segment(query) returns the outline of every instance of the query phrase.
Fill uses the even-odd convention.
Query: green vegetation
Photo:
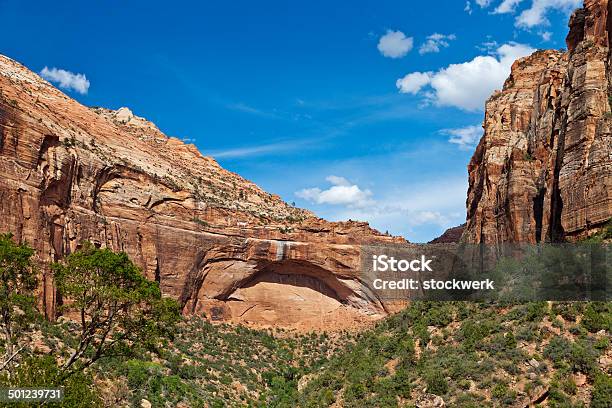
[[[591,243],[600,243],[605,241],[612,240],[612,219],[610,219],[598,232],[592,235],[588,238],[584,240],[584,242]]]
[[[612,382],[604,354],[610,356],[611,302],[536,302],[530,303],[414,302],[405,309],[358,333],[301,333],[279,329],[258,330],[225,324],[213,324],[199,317],[180,320],[178,304],[162,297],[157,283],[146,280],[125,254],[86,245],[52,268],[63,301],[60,310],[74,319],[61,318],[52,323],[37,315],[34,293],[37,272],[32,260],[33,252],[27,245],[17,245],[10,235],[0,235],[0,386],[64,386],[66,398],[62,403],[47,406],[84,407],[107,406],[139,406],[143,398],[154,406],[215,407],[325,407],[335,404],[344,407],[385,407],[412,406],[425,392],[441,396],[449,407],[502,407],[520,403],[525,405],[544,395],[550,407],[587,406],[610,407]]]
[[[63,374],[62,370],[53,356],[48,355],[38,356],[30,355],[23,358],[20,365],[11,373],[11,377],[1,377],[0,382],[0,386],[4,387],[8,385],[26,387],[38,387],[45,388],[61,386],[65,389],[64,399],[61,404],[52,403],[48,403],[44,406],[54,407],[58,406],[79,408],[98,407],[103,407],[103,402],[99,396],[97,390],[94,386],[92,374],[88,372],[78,372],[66,378],[62,378]],[[10,404],[10,407],[32,407],[31,403],[22,403],[20,404]]]
[[[0,356],[0,386],[27,387],[41,386],[65,388],[65,399],[61,404],[49,403],[45,406],[88,407],[103,404],[94,383],[97,367],[93,365],[100,360],[136,354],[142,349],[155,349],[169,336],[180,315],[177,303],[169,299],[163,299],[157,283],[145,279],[138,268],[132,264],[125,253],[114,253],[107,249],[99,249],[88,243],[81,249],[67,257],[65,262],[52,265],[56,284],[63,301],[62,311],[78,317],[78,322],[52,323],[42,320],[36,308],[34,292],[37,286],[33,257],[34,251],[25,244],[16,244],[11,235],[0,235]],[[39,338],[43,344],[33,344],[32,338]]]
[[[415,302],[404,311],[381,322],[373,329],[359,335],[356,344],[330,359],[323,370],[316,374],[303,391],[295,394],[295,404],[301,406],[325,406],[329,403],[341,401],[344,406],[396,407],[401,400],[409,404],[422,394],[423,390],[441,396],[449,406],[509,406],[520,400],[527,403],[548,389],[551,406],[575,406],[581,404],[572,375],[586,374],[594,400],[596,393],[604,398],[608,375],[599,363],[599,356],[609,348],[608,335],[594,335],[584,331],[577,337],[553,325],[547,302],[504,305],[460,302],[446,303],[433,303]],[[582,310],[592,309],[597,321],[610,318],[610,310],[596,303],[565,304],[553,304],[557,310],[573,310],[577,319],[582,317]]]
[[[179,324],[175,329],[174,337],[165,347],[154,350],[144,350],[128,359],[119,357],[104,360],[99,367],[99,376],[107,381],[119,384],[118,391],[113,396],[136,406],[143,397],[156,406],[168,403],[173,406],[180,403],[190,406],[271,406],[290,406],[294,400],[299,378],[303,375],[320,369],[331,355],[352,342],[348,333],[339,334],[333,338],[326,335],[289,333],[284,331],[258,330],[224,324],[214,325],[202,318],[191,318]]]
[[[115,253],[107,249],[100,249],[87,242],[82,249],[68,256],[64,262],[53,265],[54,274],[58,290],[69,302],[64,303],[60,309],[63,313],[72,313],[80,317],[75,349],[62,367],[66,377],[77,371],[81,371],[103,357],[131,354],[135,344],[150,348],[154,347],[160,342],[160,337],[169,335],[180,314],[179,305],[169,298],[162,298],[158,283],[146,279],[125,253]]]
[[[72,147],[77,146],[77,141],[75,137],[73,136],[69,137],[71,138],[65,138],[62,140],[62,144],[66,147],[68,148]]]
[[[5,370],[9,373],[13,367],[17,366],[16,361],[20,352],[25,346],[23,337],[30,323],[36,319],[36,303],[34,295],[34,291],[37,285],[36,272],[32,259],[34,251],[26,245],[16,245],[11,234],[0,234],[0,326],[3,336],[1,345],[4,356],[0,363],[0,371]]]
[[[210,224],[207,222],[197,217],[195,217],[191,220],[194,222],[204,227],[210,227]]]
[[[612,406],[612,378],[608,375],[603,374],[599,374],[595,379],[593,387],[591,405],[592,408],[604,408]]]

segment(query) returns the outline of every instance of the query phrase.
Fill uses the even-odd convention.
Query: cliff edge
[[[478,243],[573,241],[597,232],[612,216],[612,102],[611,39],[612,15],[608,0],[585,0],[583,8],[576,10],[571,17],[566,52],[546,50],[516,61],[502,91],[496,93],[487,101],[484,123],[484,134],[469,164],[469,186],[467,202],[467,224],[462,239],[467,242]]]

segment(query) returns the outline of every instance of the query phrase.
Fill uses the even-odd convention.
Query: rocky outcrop
[[[464,241],[478,243],[527,242],[574,240],[598,231],[612,216],[612,83],[610,33],[612,21],[608,0],[586,0],[583,7],[572,14],[567,42],[568,51],[539,51],[528,57],[516,61],[502,91],[497,92],[487,101],[483,135],[469,165],[469,188],[467,202],[467,224],[463,237]]]
[[[76,250],[84,240],[119,251],[125,251],[143,270],[147,277],[159,281],[163,293],[179,300],[185,313],[204,313],[212,318],[260,324],[342,326],[358,320],[375,318],[386,314],[385,308],[373,294],[362,288],[359,277],[360,244],[403,240],[379,234],[365,223],[351,222],[331,223],[315,217],[307,211],[295,208],[243,178],[222,168],[211,158],[202,156],[195,147],[161,133],[155,125],[123,108],[116,111],[82,106],[15,61],[0,55],[0,231],[7,231],[34,247],[43,263],[59,259]],[[55,317],[55,306],[62,301],[49,274],[43,270],[41,296],[48,317]]]
[[[463,233],[465,229],[466,223],[455,227],[448,228],[443,234],[427,243],[431,244],[443,244],[456,243],[460,242]]]

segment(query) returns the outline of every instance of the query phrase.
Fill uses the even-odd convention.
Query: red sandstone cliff
[[[387,313],[379,300],[362,287],[359,280],[360,244],[398,240],[378,233],[362,222],[329,223],[306,211],[294,208],[250,182],[222,168],[211,158],[202,156],[195,147],[164,135],[151,123],[123,108],[117,111],[86,107],[69,98],[23,66],[8,58],[0,56],[0,232],[11,232],[34,247],[43,262],[56,260],[76,249],[83,240],[126,252],[144,271],[146,276],[159,282],[163,293],[179,299],[186,313],[205,313],[213,318],[266,324],[303,325],[307,327],[348,324],[355,320],[379,317]],[[43,273],[42,298],[47,315],[51,317],[61,297],[57,295],[51,276]]]
[[[611,43],[612,14],[607,0],[586,0],[583,8],[574,12],[569,23],[570,31],[567,37],[567,52],[539,51],[528,57],[516,61],[502,91],[494,94],[487,102],[483,126],[485,131],[469,165],[469,188],[467,202],[467,224],[462,240],[475,243],[532,242],[577,239],[595,231],[612,217],[612,94]]]

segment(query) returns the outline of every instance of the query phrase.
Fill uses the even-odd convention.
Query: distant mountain
[[[455,243],[459,242],[461,238],[466,225],[465,223],[455,227],[448,228],[443,234],[429,242],[430,244],[449,243]]]

